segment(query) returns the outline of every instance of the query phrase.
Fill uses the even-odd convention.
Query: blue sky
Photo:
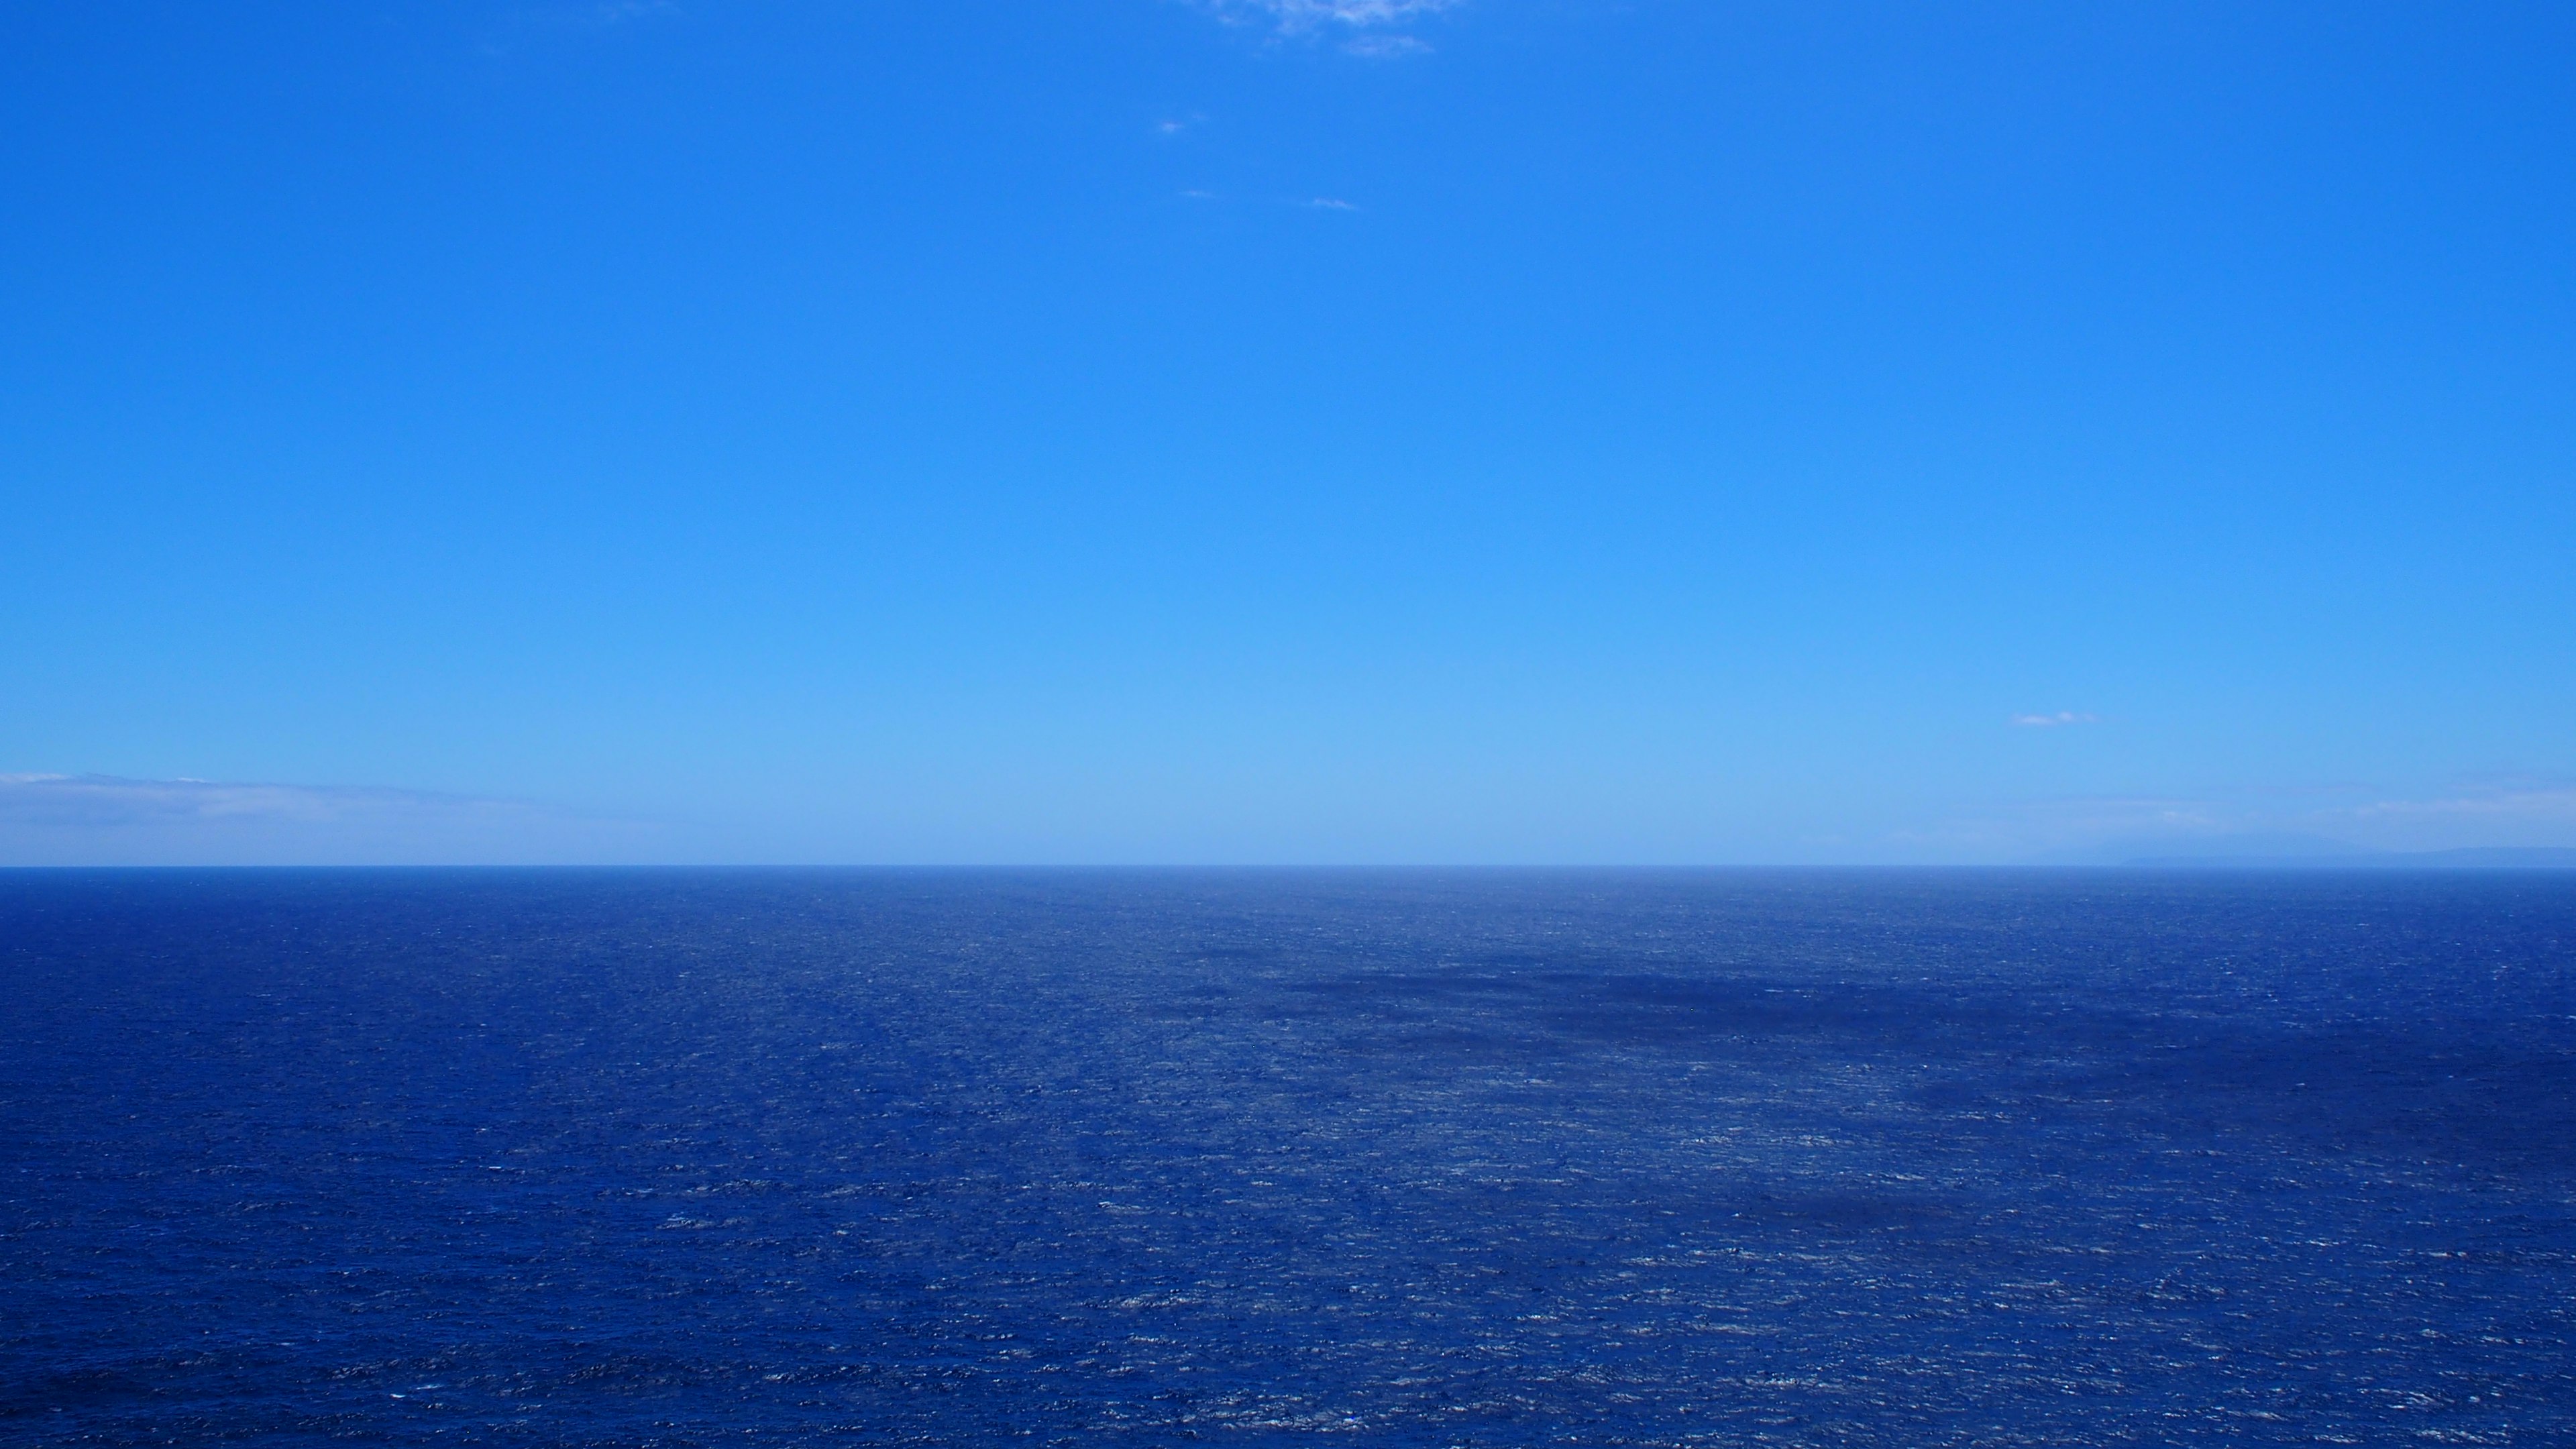
[[[2083,860],[2323,839],[2384,849],[2576,844],[2576,10],[2544,5],[1685,4],[1658,1],[444,4],[12,6],[0,19],[1,861],[1836,862]]]

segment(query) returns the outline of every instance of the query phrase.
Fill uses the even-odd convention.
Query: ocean
[[[2048,1445],[2576,1444],[2576,873],[748,871],[0,872],[0,1443],[24,1444]]]

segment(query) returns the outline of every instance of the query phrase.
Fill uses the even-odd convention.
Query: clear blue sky
[[[2292,837],[2392,848],[2576,842],[2576,15],[2567,5],[1681,3],[1677,0],[480,3],[16,4],[0,15],[0,776],[0,859],[1749,862],[2074,859]]]

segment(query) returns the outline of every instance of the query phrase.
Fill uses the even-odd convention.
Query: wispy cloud
[[[635,823],[590,819],[527,801],[386,788],[34,773],[0,774],[0,862],[23,864],[146,863],[364,863],[615,858],[642,844]]]
[[[1432,48],[1428,43],[1411,34],[1374,34],[1354,37],[1343,44],[1342,49],[1349,54],[1367,59],[1390,60],[1429,52]]]
[[[2522,828],[2534,827],[2576,840],[2576,786],[2533,781],[2483,785],[2426,799],[2379,800],[2344,808],[2342,812],[2359,826],[2382,822],[2428,824],[2486,824]]]
[[[2146,857],[2326,857],[2341,853],[2416,852],[2490,848],[2576,848],[2576,782],[2518,779],[2461,783],[2449,789],[2400,791],[2349,785],[2315,788],[2251,787],[2201,796],[2080,796],[2031,800],[1958,815],[1931,828],[1894,832],[1889,842],[1924,859],[2114,861]]]
[[[1311,37],[1339,34],[1344,38],[1343,48],[1353,54],[1372,59],[1389,59],[1426,52],[1432,47],[1417,37],[1396,29],[1460,7],[1464,0],[1195,0],[1201,7],[1235,23],[1263,24],[1280,36]]]
[[[2100,723],[2100,717],[2092,712],[2059,711],[2055,713],[2033,713],[2017,714],[2011,717],[2011,723],[2018,727],[2047,728]]]
[[[606,27],[676,16],[680,13],[679,6],[671,0],[597,0],[597,3],[549,5],[527,9],[518,13],[522,22],[533,25],[572,28]]]
[[[679,6],[671,0],[570,0],[566,3],[534,5],[496,15],[483,41],[483,50],[496,58],[586,38],[595,38],[638,23],[667,21],[681,16]]]
[[[150,780],[94,775],[26,773],[0,775],[0,820],[97,825],[188,819],[254,818],[321,822],[390,809],[490,810],[515,808],[508,802],[403,790],[222,782],[186,778]]]
[[[1288,208],[1337,212],[1359,213],[1365,209],[1358,204],[1342,198],[1327,196],[1298,197],[1277,195],[1261,196],[1231,196],[1217,191],[1201,188],[1185,188],[1176,193],[1179,198],[1196,202],[1265,208]]]
[[[1463,0],[1210,0],[1211,8],[1233,15],[1256,15],[1269,18],[1283,30],[1300,31],[1336,26],[1366,28],[1405,24],[1457,7]]]

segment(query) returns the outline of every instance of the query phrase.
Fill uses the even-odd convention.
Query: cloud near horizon
[[[181,864],[338,864],[524,863],[633,857],[652,832],[633,823],[586,819],[532,802],[401,789],[36,773],[0,774],[0,865]]]
[[[2501,824],[2517,828],[2563,829],[2576,840],[2576,786],[2541,782],[2524,782],[2484,787],[2447,796],[2416,800],[2382,800],[2347,808],[2346,813],[2355,823],[2417,822]]]
[[[2087,712],[2061,711],[2054,714],[2015,714],[2010,723],[2020,727],[2043,728],[2100,723],[2100,716]]]
[[[2489,848],[2576,848],[2576,785],[2548,780],[2465,784],[2448,791],[2405,796],[2350,786],[2324,793],[2342,798],[2319,801],[2305,791],[2256,791],[2204,797],[2074,796],[2030,801],[2016,808],[1962,817],[1930,830],[1895,832],[1889,843],[1920,858],[2098,862],[2167,855],[2305,856]]]
[[[712,859],[830,862],[850,857],[813,841],[784,853],[682,824],[589,816],[531,801],[399,789],[56,774],[0,774],[0,866],[428,865],[679,864]],[[1851,863],[2099,863],[2168,856],[2315,856],[2491,847],[2576,847],[2576,782],[2528,779],[2466,782],[2450,790],[2404,795],[2354,786],[2299,790],[2251,790],[2221,797],[2064,796],[1892,830],[1841,857]],[[909,859],[911,853],[877,843],[866,858]]]

